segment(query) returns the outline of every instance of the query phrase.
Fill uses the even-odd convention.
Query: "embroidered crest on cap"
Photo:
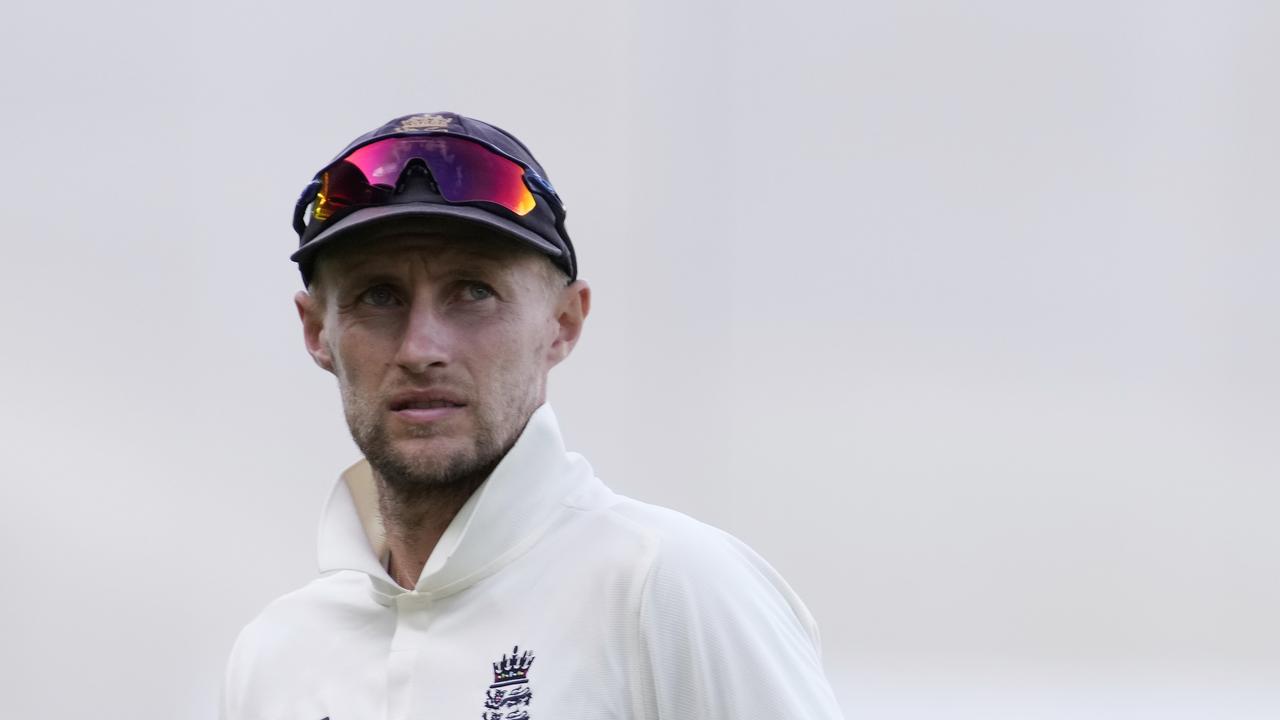
[[[493,663],[493,674],[494,680],[487,691],[481,720],[529,720],[530,716],[527,709],[532,699],[528,676],[534,657],[527,649],[523,654],[519,654],[519,647],[515,645],[509,658],[505,653],[500,661]]]
[[[395,132],[447,131],[453,120],[451,117],[427,114],[421,114],[408,117],[400,121]]]

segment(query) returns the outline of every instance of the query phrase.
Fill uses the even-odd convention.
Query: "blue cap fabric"
[[[577,277],[576,255],[564,226],[564,211],[558,197],[550,198],[535,189],[536,206],[524,216],[487,209],[484,204],[451,204],[433,192],[397,193],[388,203],[337,214],[324,222],[311,222],[300,235],[298,249],[290,257],[298,264],[305,283],[309,281],[315,258],[320,250],[357,235],[356,231],[391,219],[443,217],[473,222],[525,243],[544,253],[572,279]],[[510,133],[482,121],[449,112],[402,115],[356,138],[331,160],[326,167],[364,144],[390,137],[418,135],[454,135],[466,137],[488,145],[531,169],[545,184],[545,191],[555,194],[546,173],[525,145]]]

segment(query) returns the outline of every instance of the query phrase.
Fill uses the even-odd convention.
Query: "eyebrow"
[[[349,289],[355,286],[361,286],[377,284],[396,284],[401,280],[393,273],[380,269],[372,269],[368,270],[358,269],[344,274],[337,279],[336,284],[340,287]]]
[[[468,260],[444,271],[449,275],[456,276],[477,276],[492,277],[496,275],[507,276],[510,271],[510,266],[497,261],[475,262]]]

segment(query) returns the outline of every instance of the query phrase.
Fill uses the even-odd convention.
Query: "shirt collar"
[[[456,592],[490,574],[526,551],[548,526],[567,497],[595,476],[583,457],[565,451],[556,417],[549,405],[544,404],[533,413],[517,441],[451,521],[432,552],[414,591],[438,596]],[[322,573],[338,570],[355,570],[369,575],[377,596],[389,597],[406,592],[392,580],[385,567],[387,552],[384,529],[378,508],[378,488],[367,460],[361,460],[341,474],[326,503],[319,528],[319,568]]]

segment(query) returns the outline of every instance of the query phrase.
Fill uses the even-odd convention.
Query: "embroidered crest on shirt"
[[[528,676],[534,657],[527,649],[523,654],[519,653],[519,648],[515,645],[509,658],[505,653],[500,661],[493,663],[493,672],[494,680],[487,691],[484,705],[485,709],[481,716],[482,720],[529,720],[530,716],[528,710],[532,697]]]

